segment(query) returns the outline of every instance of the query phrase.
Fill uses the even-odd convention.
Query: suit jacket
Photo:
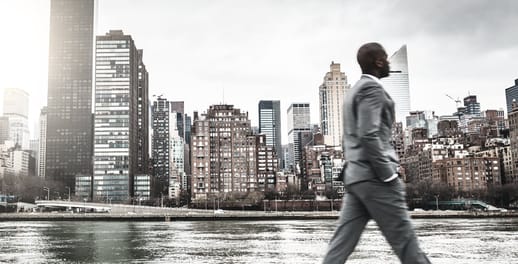
[[[347,95],[344,101],[343,113],[344,123],[343,121],[344,131],[342,142],[347,167],[345,169],[345,184],[349,185],[357,182],[375,179],[382,181],[389,178],[397,172],[397,168],[399,163],[397,155],[390,141],[391,140],[392,126],[395,118],[394,103],[389,95],[380,84],[373,79],[367,76],[362,76]]]

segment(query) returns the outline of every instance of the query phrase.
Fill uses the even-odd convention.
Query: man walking
[[[420,249],[407,212],[404,187],[397,176],[398,158],[393,147],[390,142],[392,126],[395,117],[394,108],[394,103],[383,87],[379,79],[389,76],[389,63],[384,49],[379,43],[367,43],[360,47],[357,54],[357,60],[362,70],[362,76],[345,98],[343,110],[344,124],[343,146],[347,164],[345,171],[345,184],[348,191],[344,199],[343,205],[337,227],[329,245],[328,251],[324,259],[323,264],[344,263],[353,251],[369,219],[374,219],[402,263],[431,263]]]

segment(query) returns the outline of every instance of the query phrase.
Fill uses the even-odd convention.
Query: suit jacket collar
[[[383,85],[380,80],[380,79],[375,76],[368,74],[362,74],[362,77],[366,77],[371,79],[377,82],[379,85],[383,87]]]

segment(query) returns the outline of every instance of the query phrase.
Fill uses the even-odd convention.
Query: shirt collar
[[[383,85],[380,80],[380,79],[375,76],[368,74],[363,74],[361,75],[372,79],[377,82],[380,86],[384,86]]]

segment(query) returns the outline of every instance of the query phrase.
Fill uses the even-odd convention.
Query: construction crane
[[[453,114],[458,116],[459,120],[461,119],[462,113],[460,113],[459,109],[461,105],[461,101],[457,98],[458,99],[455,99],[451,96],[447,94],[446,95],[446,96],[453,100],[454,102],[455,100],[456,106],[456,112]]]
[[[446,96],[453,100],[454,101],[455,101],[457,109],[460,105],[461,104],[461,100],[457,99],[459,98],[455,99],[449,95],[447,93]]]

